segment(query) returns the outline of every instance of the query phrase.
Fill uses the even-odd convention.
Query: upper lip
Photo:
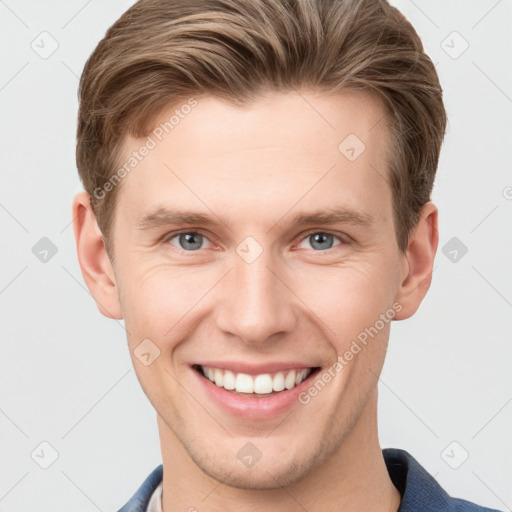
[[[277,361],[258,364],[253,364],[240,361],[204,361],[195,363],[193,366],[197,365],[214,368],[230,370],[234,373],[243,373],[251,375],[256,375],[268,373],[276,373],[280,371],[285,371],[295,369],[299,369],[316,368],[316,366],[306,364],[299,362],[277,362]]]

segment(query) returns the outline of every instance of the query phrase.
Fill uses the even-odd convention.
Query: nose
[[[217,327],[227,335],[235,336],[247,343],[253,345],[262,345],[278,335],[282,336],[293,331],[296,327],[298,316],[297,299],[286,283],[285,277],[279,266],[273,262],[269,251],[264,251],[257,259],[249,263],[236,254],[234,260],[234,267],[223,282],[223,299],[217,311]]]

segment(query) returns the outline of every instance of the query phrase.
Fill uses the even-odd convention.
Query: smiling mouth
[[[256,375],[251,375],[244,373],[237,373],[229,370],[196,364],[192,366],[202,377],[210,381],[218,387],[238,395],[254,397],[266,397],[276,395],[282,392],[293,389],[304,381],[311,378],[320,371],[320,367],[315,367],[285,370],[271,373],[264,373]]]

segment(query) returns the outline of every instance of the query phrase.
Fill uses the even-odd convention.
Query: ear
[[[115,319],[123,318],[114,271],[106,250],[104,240],[91,207],[89,194],[84,191],[77,194],[74,199],[72,209],[73,227],[75,238],[78,258],[84,280],[100,311],[104,316]]]
[[[402,309],[396,313],[395,320],[401,320],[411,317],[417,310],[431,285],[434,258],[438,247],[438,209],[432,202],[428,202],[421,210],[419,220],[410,232],[407,249],[403,255],[403,268],[401,280],[395,300],[402,305]]]

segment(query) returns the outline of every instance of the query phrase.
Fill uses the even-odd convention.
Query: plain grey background
[[[1,175],[0,194],[1,251],[0,270],[1,379],[0,426],[0,511],[9,512],[109,511],[120,508],[161,460],[155,412],[141,390],[130,362],[123,325],[100,315],[83,282],[76,257],[70,214],[72,196],[81,189],[74,157],[78,78],[85,62],[109,26],[134,2],[126,0],[20,1],[0,0],[0,40]],[[433,198],[440,210],[440,240],[431,289],[418,313],[409,321],[393,323],[388,355],[381,378],[379,417],[381,445],[407,449],[450,494],[503,510],[512,510],[512,450],[511,321],[511,236],[512,182],[511,169],[512,115],[511,36],[512,4],[509,0],[451,1],[392,1],[414,25],[440,74],[449,120]]]

